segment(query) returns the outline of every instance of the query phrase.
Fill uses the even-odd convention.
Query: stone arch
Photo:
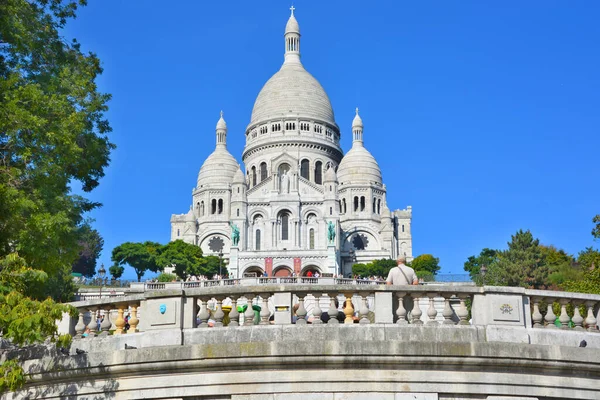
[[[276,277],[288,277],[292,276],[293,270],[293,269],[286,265],[279,265],[273,269],[273,276]]]
[[[378,233],[372,229],[367,227],[356,227],[349,232],[344,232],[342,246],[343,251],[347,251],[354,248],[352,241],[354,235],[358,234],[362,234],[368,239],[368,243],[366,245],[365,250],[376,250],[381,248],[380,239]]]
[[[262,215],[264,221],[265,221],[269,219],[269,214],[265,208],[260,207],[258,208],[253,208],[253,209],[249,211],[248,216],[249,214],[249,221],[252,222],[257,215],[260,214]]]
[[[317,220],[321,220],[323,218],[321,210],[319,208],[312,206],[310,206],[302,211],[301,217],[303,222],[306,223],[309,215],[311,214],[315,214],[317,218]]]
[[[264,270],[261,266],[255,265],[246,266],[242,273],[243,278],[244,277],[251,276],[259,277],[263,275],[264,274]]]
[[[223,247],[221,252],[226,254],[230,252],[229,251],[231,244],[231,238],[229,232],[224,230],[217,229],[206,233],[199,237],[198,243],[199,247],[203,250],[204,255],[215,255],[219,251],[215,251],[209,248],[209,243],[212,237],[220,237],[223,241]]]
[[[322,271],[320,266],[316,265],[316,264],[311,262],[310,264],[306,264],[308,265],[302,267],[300,276],[306,276],[309,271],[311,271],[314,276],[315,271],[316,272],[317,272],[321,275],[322,275]]]

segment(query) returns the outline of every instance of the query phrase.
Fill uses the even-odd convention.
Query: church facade
[[[377,161],[364,146],[362,121],[357,109],[352,124],[352,148],[344,155],[340,145],[341,131],[335,120],[330,100],[320,83],[305,69],[300,60],[300,30],[293,9],[285,30],[285,58],[280,70],[267,81],[256,98],[250,122],[245,130],[246,144],[242,155],[243,169],[226,148],[227,128],[222,112],[216,127],[216,148],[202,165],[192,197],[192,204],[187,214],[176,214],[171,216],[171,240],[181,239],[201,247],[205,255],[216,255],[226,259],[231,277],[255,276],[266,273],[270,276],[306,275],[308,271],[345,276],[351,273],[352,265],[383,258],[394,258],[401,254],[412,260],[412,239],[411,232],[412,208],[391,211],[386,200],[386,189]]]

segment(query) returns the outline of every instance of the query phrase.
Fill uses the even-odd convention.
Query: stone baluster
[[[296,324],[307,324],[306,318],[307,312],[305,308],[304,303],[305,294],[303,293],[297,293],[299,306],[297,311],[296,314],[297,317]]]
[[[444,307],[442,314],[444,318],[443,324],[446,325],[454,325],[455,323],[452,318],[454,314],[454,311],[450,303],[450,299],[452,295],[448,293],[449,294],[440,294],[443,296],[445,304]]]
[[[102,321],[101,325],[101,329],[102,333],[101,332],[100,336],[108,336],[109,331],[112,325],[111,321],[110,320],[110,314],[111,306],[110,305],[104,307],[105,313],[104,318]]]
[[[321,294],[316,294],[318,295],[314,296],[315,300],[315,306],[313,309],[313,314],[314,320],[313,318],[312,324],[323,324],[323,321],[321,320],[322,310],[320,307],[320,304]]]
[[[545,328],[550,329],[557,329],[557,327],[555,324],[556,316],[553,311],[553,300],[552,298],[549,298],[545,299],[547,302],[547,311],[546,315],[544,319],[546,323]]]
[[[429,306],[427,312],[427,316],[428,314],[429,321],[427,321],[427,325],[438,325],[438,322],[435,320],[438,312],[435,308],[434,303],[434,299],[437,295],[434,293],[428,293],[427,296],[429,300]]]
[[[421,322],[422,310],[420,309],[419,300],[422,296],[421,293],[416,292],[418,293],[412,293],[411,296],[413,298],[413,302],[414,304],[413,309],[411,313],[411,317],[412,317],[411,323],[415,325],[423,325],[423,324],[422,320]]]
[[[344,295],[346,298],[343,311],[345,315],[344,324],[353,324],[354,322],[354,310],[352,300],[352,293],[345,293]]]
[[[326,324],[339,324],[339,320],[337,318],[338,313],[338,309],[335,304],[336,296],[337,298],[337,293],[329,293],[330,301],[330,306],[328,310],[329,318],[329,319]]]
[[[544,327],[543,322],[543,316],[540,311],[539,308],[539,303],[541,299],[538,297],[534,297],[532,298],[533,304],[533,310],[532,315],[533,327],[536,328],[542,328]]]
[[[115,322],[116,329],[114,333],[116,335],[118,335],[123,334],[123,330],[125,325],[124,314],[124,306],[123,304],[119,304],[118,306],[117,304],[117,310],[118,314],[117,319]]]
[[[269,322],[270,312],[268,306],[269,293],[265,293],[261,294],[262,302],[260,314],[260,325],[268,325],[271,323]]]
[[[237,309],[237,296],[230,296],[231,301],[232,303],[231,310],[229,314],[229,317],[230,321],[228,325],[230,327],[238,327],[239,325],[239,318],[240,314],[238,310]]]
[[[84,319],[84,313],[83,309],[79,309],[78,312],[78,321],[75,327],[75,329],[76,333],[75,338],[82,338],[82,334],[84,333],[86,325],[85,326]]]
[[[225,315],[222,309],[222,304],[224,297],[222,296],[217,296],[215,297],[216,301],[216,309],[214,313],[214,317],[215,321],[214,327],[223,327],[223,319]]]
[[[460,294],[458,295],[460,303],[459,306],[457,313],[457,315],[459,319],[458,325],[461,326],[469,326],[470,324],[468,320],[468,316],[469,314],[468,310],[466,306],[466,300],[469,296],[465,294]]]
[[[97,328],[97,317],[96,312],[97,308],[95,307],[90,307],[88,309],[90,316],[90,320],[86,328],[90,330],[90,334],[86,337],[91,338],[96,336]]]
[[[574,325],[574,330],[584,331],[583,324],[584,318],[583,318],[580,313],[579,306],[583,303],[580,301],[574,301],[573,304],[574,308],[574,312],[573,316],[572,321]]]
[[[561,299],[560,298],[559,303],[561,306],[561,314],[559,318],[559,322],[560,320],[562,327],[561,325],[560,329],[568,329],[569,327],[570,317],[569,317],[567,312],[566,307],[569,303],[569,299]]]
[[[200,322],[198,325],[199,328],[208,328],[208,321],[210,317],[210,313],[208,309],[208,298],[199,298],[198,301],[200,306],[200,310],[197,316]]]
[[[134,333],[139,332],[138,328],[137,327],[139,323],[139,320],[137,316],[137,311],[138,305],[136,304],[132,304],[131,307],[131,316],[129,320],[129,322],[130,328],[129,328],[127,333]]]
[[[245,312],[244,313],[244,326],[250,326],[254,324],[254,320],[255,316],[254,311],[252,306],[253,304],[253,300],[252,296],[249,294],[245,296],[247,299],[247,308]]]
[[[403,325],[409,324],[406,318],[407,312],[405,308],[403,303],[406,292],[396,292],[396,295],[398,299],[398,307],[395,313],[396,313],[397,319],[396,324]]]
[[[596,332],[597,330],[597,320],[594,316],[594,310],[595,302],[593,301],[589,301],[585,303],[585,304],[587,308],[587,316],[585,320],[586,326],[587,326],[587,330],[591,332]]]
[[[361,306],[359,310],[359,318],[360,316],[359,323],[362,324],[369,324],[371,323],[368,317],[369,310],[367,304],[367,298],[368,294],[361,294]]]

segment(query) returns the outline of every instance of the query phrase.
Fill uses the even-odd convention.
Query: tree
[[[592,270],[595,268],[600,267],[600,252],[591,247],[588,247],[582,251],[580,251],[577,257],[577,262],[581,268],[581,269],[586,270]]]
[[[487,269],[493,264],[497,262],[498,258],[498,251],[493,249],[488,248],[484,248],[478,256],[470,256],[464,264],[464,270],[468,272],[472,280],[479,277],[481,267],[485,265]]]
[[[114,279],[119,279],[122,275],[124,271],[124,267],[120,265],[113,265],[109,267],[109,272],[113,278]]]
[[[98,231],[90,226],[89,221],[87,221],[79,227],[79,240],[78,242],[80,249],[78,258],[75,262],[72,267],[73,272],[81,273],[84,276],[92,278],[96,273],[96,268],[97,260],[103,248],[104,242]]]
[[[354,264],[352,269],[353,275],[365,278],[373,276],[378,277],[386,278],[388,274],[390,269],[396,266],[397,264],[395,260],[387,259],[378,259],[380,260],[375,260],[367,264]]]
[[[114,263],[114,266],[122,266],[126,264],[134,268],[139,282],[146,271],[158,272],[161,268],[157,262],[157,257],[162,246],[159,243],[148,241],[142,243],[126,242],[118,246],[113,249],[111,258]],[[117,268],[111,268],[110,271],[114,276],[113,271],[117,272]]]
[[[176,275],[185,279],[189,272],[194,269],[194,266],[200,266],[204,261],[202,255],[202,251],[200,247],[192,244],[187,243],[182,240],[175,240],[162,247],[159,252],[159,255],[157,259],[158,264],[162,267],[169,266],[174,266]]]
[[[575,258],[571,255],[567,254],[564,250],[559,249],[552,245],[548,246],[540,245],[540,248],[547,267],[549,272],[548,281],[548,285],[545,285],[556,289],[561,288],[561,286],[565,281],[572,280],[576,280],[580,279],[581,273],[581,269],[575,262]]]
[[[548,284],[549,269],[545,261],[545,257],[539,244],[539,240],[534,238],[530,231],[519,230],[515,235],[512,235],[511,240],[508,244],[508,250],[498,252],[498,262],[491,265],[485,279],[487,284],[502,286],[516,286],[536,288],[546,288]]]
[[[96,187],[108,164],[110,151],[114,148],[106,136],[111,130],[104,116],[110,96],[99,92],[94,81],[102,71],[98,58],[93,54],[83,54],[77,41],[67,42],[58,34],[68,19],[74,17],[79,3],[75,1],[5,0],[0,3],[0,128],[0,258],[15,252],[34,268],[44,270],[51,276],[60,268],[73,263],[78,255],[78,227],[82,221],[82,215],[100,205],[71,193],[71,182],[80,181],[83,192],[88,192]]]
[[[439,265],[439,259],[430,254],[422,254],[413,259],[410,265],[416,272],[421,271],[429,271],[432,275],[436,275],[441,268]]]
[[[592,221],[595,225],[595,226],[591,232],[593,237],[597,239],[600,239],[600,214],[597,214],[592,220]]]
[[[221,272],[221,275],[226,276],[229,274],[225,261],[225,260],[218,258],[220,257],[209,255],[202,258],[199,264],[194,265],[189,268],[188,274],[198,276],[203,275],[209,278],[209,279]]]
[[[563,284],[564,289],[568,291],[576,292],[581,293],[600,294],[600,266],[596,266],[595,268],[584,271],[582,277],[578,280],[568,281]]]

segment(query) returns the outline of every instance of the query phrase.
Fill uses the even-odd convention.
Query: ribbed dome
[[[382,175],[378,164],[375,159],[367,149],[360,143],[355,142],[352,148],[343,158],[338,168],[337,174],[339,185],[376,182],[378,184],[382,184]]]
[[[260,92],[254,104],[251,119],[251,124],[273,118],[277,118],[288,115],[298,115],[322,120],[331,124],[335,125],[334,115],[330,101],[325,91],[318,81],[299,63],[284,64],[278,72],[269,79]]]
[[[327,169],[324,175],[324,182],[337,182],[337,176],[333,167],[331,167]]]
[[[224,146],[217,146],[214,152],[206,159],[201,168],[198,177],[197,188],[208,184],[227,183],[225,184],[231,183],[236,172],[240,168],[237,162]]]
[[[244,175],[239,166],[238,167],[238,168],[234,175],[232,184],[233,183],[236,184],[242,184],[245,182]]]
[[[300,30],[299,25],[296,19],[292,13],[286,25],[285,32],[286,33],[300,33]]]

